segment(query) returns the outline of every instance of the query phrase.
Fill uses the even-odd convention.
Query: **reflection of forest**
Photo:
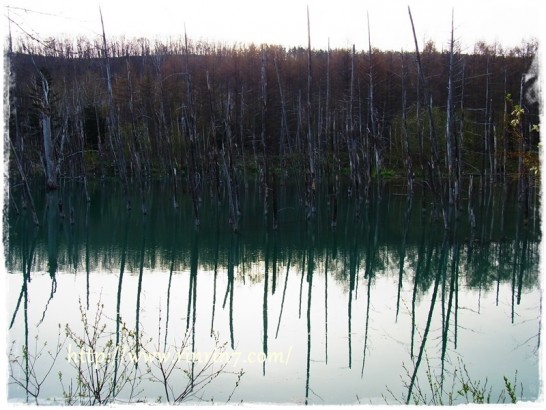
[[[457,349],[460,311],[459,299],[470,288],[495,291],[498,305],[500,285],[511,287],[511,322],[526,290],[538,287],[539,232],[538,205],[532,203],[528,213],[522,211],[513,186],[501,186],[476,192],[449,230],[445,230],[428,198],[415,195],[412,200],[397,194],[396,184],[386,186],[380,199],[358,204],[351,200],[339,201],[337,226],[334,230],[330,223],[327,196],[322,190],[316,217],[307,221],[303,210],[299,211],[297,194],[287,185],[280,193],[279,228],[272,231],[270,216],[264,215],[259,191],[251,187],[246,192],[240,233],[233,233],[227,222],[228,212],[214,200],[202,204],[202,222],[198,230],[194,227],[190,201],[182,202],[177,210],[170,205],[168,187],[159,184],[149,187],[150,208],[148,214],[127,211],[122,193],[111,184],[91,186],[91,204],[74,189],[65,189],[36,197],[37,208],[43,210],[41,227],[36,228],[28,215],[9,214],[9,239],[6,245],[6,264],[9,274],[23,274],[18,300],[12,314],[11,325],[23,320],[26,347],[31,334],[27,316],[29,304],[28,283],[35,272],[47,272],[51,278],[48,304],[57,292],[58,273],[69,272],[87,276],[87,310],[90,306],[90,287],[94,286],[93,273],[110,272],[117,275],[116,338],[120,336],[122,291],[128,273],[137,281],[135,335],[141,335],[141,314],[146,308],[141,298],[143,278],[154,271],[168,272],[165,343],[171,311],[171,282],[174,275],[184,272],[188,279],[185,328],[192,351],[197,349],[197,312],[203,305],[203,292],[198,293],[198,283],[211,283],[212,303],[210,331],[215,330],[215,316],[222,308],[228,311],[229,347],[235,351],[240,329],[234,324],[235,306],[248,303],[247,308],[259,311],[262,323],[258,324],[264,356],[268,354],[272,342],[278,338],[285,305],[299,304],[299,318],[305,320],[306,349],[305,403],[313,402],[312,390],[317,378],[314,368],[320,366],[312,357],[312,346],[323,346],[326,365],[329,359],[328,341],[338,320],[345,322],[348,369],[356,368],[363,373],[370,353],[369,340],[378,339],[369,323],[370,317],[379,314],[369,307],[375,300],[377,279],[389,279],[396,296],[396,321],[407,312],[411,321],[408,350],[412,364],[407,370],[407,402],[411,399],[418,372],[423,371],[428,339],[439,340],[439,364],[442,380],[451,341]],[[347,318],[329,316],[339,302],[327,296],[340,288],[346,304]],[[246,284],[264,286],[252,303],[236,296]],[[313,300],[324,302],[324,324],[312,319]],[[300,299],[285,300],[287,288],[295,285]],[[356,309],[358,292],[363,293],[366,305]],[[324,326],[324,340],[315,335],[319,326]],[[416,314],[420,306],[426,306],[426,317]],[[360,324],[363,329],[358,339],[352,335]],[[262,372],[266,375],[265,361]]]
[[[46,198],[36,195],[37,209],[44,209],[42,227],[37,229],[25,215],[9,214],[9,237],[5,249],[6,266],[9,273],[21,272],[28,266],[29,256],[33,254],[31,271],[48,271],[52,276],[57,271],[71,272],[118,271],[121,257],[122,243],[126,242],[126,271],[139,272],[142,262],[145,269],[169,271],[188,271],[190,267],[190,253],[197,236],[199,241],[199,270],[213,271],[226,270],[230,265],[238,267],[236,281],[243,278],[261,283],[267,268],[272,272],[274,285],[279,270],[284,269],[289,265],[299,272],[305,271],[309,242],[312,235],[315,270],[320,274],[326,271],[336,280],[349,286],[355,275],[400,275],[400,279],[415,280],[420,291],[429,290],[441,262],[442,247],[447,243],[449,260],[456,259],[458,273],[466,286],[488,288],[499,282],[513,281],[518,289],[536,286],[538,282],[539,226],[537,203],[525,222],[515,195],[515,187],[499,187],[475,193],[472,203],[477,227],[471,228],[466,209],[461,210],[458,223],[446,234],[440,223],[435,222],[426,198],[416,197],[410,204],[405,196],[397,195],[397,186],[387,186],[381,199],[357,206],[352,200],[338,201],[338,222],[336,230],[331,229],[328,217],[328,205],[325,192],[316,220],[308,223],[298,207],[299,198],[289,185],[280,194],[279,230],[272,232],[270,223],[263,213],[258,192],[250,188],[245,197],[241,234],[232,234],[227,222],[227,211],[213,203],[203,202],[203,220],[196,236],[189,202],[183,202],[177,211],[170,206],[168,187],[158,184],[149,188],[150,208],[148,215],[144,216],[137,212],[127,213],[121,192],[108,183],[108,188],[97,184],[91,192],[91,205],[87,205],[84,198],[73,190],[65,189],[63,199],[64,211],[59,215],[56,198],[47,198],[51,206],[46,206]],[[144,236],[146,248],[141,250]]]

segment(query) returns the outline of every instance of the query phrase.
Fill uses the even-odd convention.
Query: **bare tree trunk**
[[[159,104],[159,110],[158,114],[159,120],[159,131],[161,148],[164,154],[163,157],[166,161],[161,161],[163,165],[164,171],[167,177],[171,179],[171,184],[173,191],[173,204],[174,208],[178,207],[176,196],[177,196],[176,189],[176,163],[173,157],[173,145],[169,129],[168,129],[165,109],[163,87],[163,80],[161,77],[161,67],[162,59],[158,55],[153,59],[156,70],[157,80],[157,88]],[[167,167],[163,164],[167,162]],[[144,206],[144,196],[143,198],[143,208]]]
[[[269,166],[267,140],[268,139],[267,130],[267,83],[266,60],[266,52],[265,48],[262,48],[261,75],[261,140],[263,164],[263,178],[264,200],[264,215],[267,215],[268,211],[269,181]]]
[[[374,155],[375,168],[377,181],[377,188],[379,194],[379,183],[381,176],[381,168],[380,139],[378,132],[375,109],[374,102],[373,77],[373,66],[372,55],[371,40],[369,18],[369,16],[367,12],[368,32],[368,46],[369,68],[369,108],[371,127]]]
[[[504,98],[503,122],[503,153],[502,164],[503,178],[503,182],[506,183],[507,179],[507,173],[506,166],[508,145],[508,141],[507,126],[508,122],[507,115],[508,115],[507,98]],[[504,91],[503,95],[507,97],[507,71],[505,67],[504,74]]]
[[[98,106],[95,98],[93,104],[94,105],[95,119],[96,126],[97,132],[97,141],[98,157],[100,172],[100,176],[102,180],[105,176],[104,165],[102,144],[103,146],[102,140],[100,122],[97,106]]]
[[[518,132],[520,136],[518,162],[519,186],[519,200],[522,204],[524,216],[524,223],[527,225],[529,209],[529,196],[530,174],[524,161],[527,156],[527,152],[529,147],[528,139],[529,133],[527,128],[526,130],[526,123],[525,114],[523,114],[519,122],[519,128]],[[523,75],[521,79],[519,105],[523,111],[523,99],[524,97],[523,93],[524,89],[525,75]]]
[[[329,142],[330,153],[328,154],[332,155],[332,162],[328,162],[330,166],[330,175],[333,179],[332,192],[337,195],[336,187],[336,183],[337,175],[335,172],[337,161],[335,153],[334,144],[335,146],[334,138],[334,134],[331,129],[330,100],[330,86],[331,88],[330,79],[330,57],[331,53],[330,46],[330,40],[328,39],[327,61],[326,84],[326,90],[325,113],[325,133],[326,137]]]
[[[445,136],[446,142],[447,166],[448,170],[448,204],[453,205],[455,201],[455,194],[454,196],[455,186],[458,183],[454,167],[454,156],[452,151],[453,147],[454,119],[453,106],[454,108],[453,81],[453,77],[454,63],[453,59],[454,55],[454,43],[453,12],[452,12],[451,38],[450,43],[449,70],[448,77],[448,94],[446,112],[446,132]]]
[[[133,158],[136,169],[137,178],[139,183],[141,198],[141,209],[143,213],[146,213],[145,197],[144,192],[144,178],[146,173],[141,158],[141,149],[137,132],[137,125],[134,110],[132,79],[129,60],[127,58],[126,62],[129,99],[128,103],[131,123],[131,132],[133,139],[133,144],[129,144],[130,151]]]
[[[470,175],[468,193],[468,207],[469,223],[471,228],[472,236],[476,235],[475,234],[476,224],[473,203],[473,175]]]
[[[41,89],[42,94],[40,98],[40,123],[42,130],[45,160],[46,186],[48,190],[54,190],[58,189],[57,174],[57,168],[54,156],[54,150],[52,137],[51,118],[51,109],[49,101],[49,97],[50,93],[49,84],[44,74],[39,70]]]
[[[456,200],[459,204],[459,209],[461,209],[460,201],[462,189],[462,187],[463,151],[464,134],[465,122],[464,104],[465,86],[465,65],[463,60],[462,67],[461,89],[461,93],[460,110],[461,116],[459,124],[459,129],[457,133],[456,142],[456,149],[457,157],[456,168],[458,184],[456,188]]]
[[[354,88],[355,66],[354,62],[355,56],[355,46],[354,43],[352,47],[351,62],[350,93],[349,100],[348,113],[346,121],[348,151],[351,180],[351,195],[356,195],[361,199],[358,161],[357,140],[355,136],[355,131],[353,114],[354,98]]]
[[[315,152],[314,139],[312,134],[311,119],[312,112],[311,99],[312,77],[312,73],[311,58],[312,54],[311,45],[310,24],[309,7],[307,7],[307,17],[308,39],[308,62],[307,66],[308,70],[307,77],[307,143],[309,166],[308,170],[307,193],[307,218],[310,218],[311,215],[315,213],[316,180],[315,157]]]
[[[491,140],[490,118],[489,83],[490,85],[489,59],[489,55],[487,56],[486,71],[486,94],[485,98],[484,119],[484,156],[482,166],[483,170],[482,171],[483,176],[487,179],[488,170],[487,169],[487,164],[489,167],[489,178],[492,182],[493,176],[492,162],[491,153],[491,149],[490,138]]]
[[[10,10],[10,6],[7,6],[7,10],[8,30],[8,56],[11,60],[12,53],[13,55],[13,50],[12,45],[13,45],[12,41],[11,24]]]
[[[403,140],[404,161],[406,172],[407,178],[408,194],[410,197],[413,196],[413,169],[412,160],[409,147],[409,136],[407,124],[407,116],[406,112],[407,110],[406,77],[407,75],[404,64],[404,53],[402,53],[402,116],[403,126],[402,130],[403,134],[402,142]]]
[[[273,230],[277,230],[278,226],[278,211],[277,194],[278,196],[277,189],[277,183],[276,176],[273,172],[272,177],[272,212],[273,210],[272,219],[273,219],[272,224]]]
[[[12,150],[15,157],[17,168],[24,186],[26,195],[28,200],[30,204],[34,225],[39,226],[39,222],[38,220],[34,203],[30,188],[25,174],[23,168],[21,161],[13,144],[10,137],[8,138]]]
[[[446,210],[444,203],[442,188],[442,177],[438,158],[437,137],[432,110],[432,98],[429,91],[423,70],[419,50],[416,33],[410,8],[408,7],[409,16],[412,28],[416,52],[416,57],[420,81],[422,87],[424,92],[429,120],[430,135],[431,143],[431,156],[428,164],[430,183],[433,195],[437,198],[440,204],[444,225],[444,229],[448,229],[448,222]],[[440,184],[439,188],[436,187],[436,183]]]
[[[242,161],[243,177],[245,188],[248,186],[248,183],[246,175],[246,164],[245,155],[244,132],[244,111],[245,113],[244,96],[245,91],[244,84],[241,88],[240,108],[239,123],[239,130],[240,144],[241,144],[240,148]]]
[[[189,53],[187,36],[185,31],[184,37],[185,41],[185,53],[186,75],[186,96],[187,100],[185,116],[183,120],[186,130],[186,134],[189,141],[189,148],[186,152],[188,159],[188,181],[189,189],[192,200],[194,215],[194,222],[195,226],[200,226],[199,208],[201,184],[201,179],[197,170],[196,157],[196,147],[197,141],[196,121],[193,102],[193,92],[192,77],[189,71]]]
[[[225,132],[224,133],[225,138],[222,142],[221,153],[223,170],[225,178],[228,197],[228,201],[230,217],[229,221],[232,227],[233,231],[237,232],[239,228],[238,219],[239,221],[239,213],[236,177],[236,175],[233,169],[232,158],[232,151],[231,115],[231,94],[228,90],[226,109],[226,115],[224,123]]]
[[[281,101],[281,127],[279,139],[279,157],[282,175],[284,177],[286,177],[286,171],[285,152],[284,154],[285,147],[285,143],[289,141],[288,128],[288,124],[286,112],[286,107],[282,84],[281,81],[277,61],[275,57],[274,62],[275,68]]]
[[[112,82],[108,52],[102,12],[99,6],[99,11],[101,20],[103,44],[103,54],[105,61],[107,76],[107,83],[108,91],[110,132],[111,144],[115,143],[114,153],[123,185],[127,209],[131,208],[128,192],[127,169],[126,170],[125,156],[119,133],[119,126],[114,106],[113,92],[112,87]]]
[[[208,151],[213,155],[213,161],[214,171],[216,186],[216,193],[218,201],[222,200],[221,199],[220,188],[220,166],[219,155],[222,148],[220,138],[218,138],[216,128],[216,120],[214,112],[214,106],[212,89],[208,71],[206,71],[206,80],[209,99],[210,132],[209,133],[211,141],[212,149]]]
[[[85,137],[83,119],[83,113],[81,101],[79,96],[75,98],[76,104],[75,108],[78,115],[76,122],[77,133],[79,137],[80,147],[81,152],[80,153],[81,169],[81,173],[84,184],[84,188],[86,200],[89,204],[90,198],[88,187],[87,174],[85,163]]]

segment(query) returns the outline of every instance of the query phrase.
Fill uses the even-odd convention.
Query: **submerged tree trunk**
[[[370,115],[371,129],[374,153],[375,173],[377,180],[377,193],[380,194],[380,183],[379,183],[381,176],[381,158],[380,145],[381,141],[378,132],[377,121],[374,103],[373,74],[372,54],[371,39],[369,19],[369,15],[367,15],[368,31],[368,40],[369,74],[369,111]]]
[[[184,35],[185,47],[186,88],[186,108],[182,119],[183,127],[186,131],[186,135],[189,142],[189,149],[186,149],[186,153],[188,166],[188,181],[189,189],[192,200],[194,219],[194,223],[196,227],[200,225],[199,205],[201,197],[201,177],[197,169],[197,156],[196,149],[197,141],[196,116],[193,101],[193,88],[192,77],[189,66],[189,57],[188,40],[186,30]]]
[[[39,70],[41,88],[42,94],[40,100],[40,123],[42,131],[45,160],[45,164],[46,186],[48,190],[54,190],[58,189],[57,176],[57,168],[54,156],[54,149],[52,135],[51,120],[50,93],[49,84],[43,72]]]
[[[29,202],[32,214],[34,224],[39,227],[39,221],[37,216],[35,207],[30,187],[23,168],[21,161],[13,144],[10,138],[9,140],[10,144],[12,150],[15,157],[17,168],[24,186],[26,195]]]
[[[423,70],[414,24],[410,8],[408,6],[408,11],[412,29],[415,46],[416,59],[420,83],[423,90],[429,121],[431,148],[430,158],[428,162],[428,167],[431,189],[433,194],[438,200],[442,214],[445,229],[448,229],[448,222],[446,209],[444,203],[443,188],[443,181],[438,156],[437,137],[432,109],[432,99]]]
[[[407,123],[407,113],[406,115],[407,105],[406,80],[407,75],[406,70],[404,64],[405,56],[402,52],[402,120],[402,125],[403,141],[402,139],[404,158],[404,162],[406,169],[407,182],[408,194],[410,197],[413,196],[413,182],[414,176],[412,160],[409,147],[409,135]]]
[[[448,199],[449,205],[454,205],[456,196],[455,188],[458,184],[454,163],[453,143],[454,137],[453,138],[454,130],[454,97],[453,90],[454,42],[453,15],[452,17],[451,38],[450,42],[449,63],[448,86],[448,94],[446,112],[446,133],[445,137],[446,141],[447,166],[448,172]]]
[[[110,142],[111,142],[119,172],[123,185],[127,209],[131,208],[128,191],[127,171],[126,167],[124,150],[122,146],[119,126],[119,122],[116,115],[116,111],[114,105],[114,101],[112,85],[112,79],[105,31],[103,19],[101,11],[99,7],[99,11],[101,19],[103,44],[103,56],[105,60],[107,79],[108,98],[110,137]]]
[[[308,159],[309,163],[308,167],[307,196],[307,218],[309,219],[315,212],[316,180],[315,157],[315,152],[314,139],[312,134],[311,121],[311,114],[312,110],[311,103],[312,74],[311,59],[312,54],[311,47],[310,22],[309,11],[309,7],[307,7],[308,50],[307,69],[307,141]]]
[[[357,145],[358,144],[355,132],[353,109],[354,103],[354,89],[355,67],[354,61],[355,59],[355,46],[353,43],[351,58],[351,67],[350,88],[349,103],[346,129],[347,131],[347,143],[350,172],[352,186],[351,187],[351,194],[358,196],[359,200],[362,199],[361,191],[359,162]],[[369,179],[366,182],[366,197],[369,186]]]
[[[267,104],[268,96],[267,90],[266,49],[262,47],[262,53],[260,77],[261,93],[261,140],[263,164],[262,174],[263,180],[263,185],[264,215],[267,215],[268,211],[269,181],[269,152],[267,144],[268,136],[267,124],[268,108]]]
[[[284,94],[280,76],[278,66],[277,59],[275,56],[274,60],[274,64],[277,80],[279,87],[279,91],[281,106],[281,126],[279,138],[279,162],[281,169],[281,175],[283,178],[286,177],[287,172],[286,171],[285,146],[286,142],[290,143],[289,142],[288,123],[286,111],[286,107]]]

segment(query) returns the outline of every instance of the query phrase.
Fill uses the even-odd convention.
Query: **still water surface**
[[[450,392],[454,371],[465,366],[471,379],[489,383],[494,401],[504,387],[503,376],[517,380],[517,392],[526,400],[536,400],[539,394],[540,304],[539,245],[540,239],[538,203],[533,203],[527,216],[519,209],[514,187],[497,187],[479,192],[462,208],[459,221],[449,233],[432,220],[429,199],[416,195],[410,203],[399,186],[387,184],[380,197],[361,204],[341,195],[338,205],[337,228],[331,228],[327,190],[320,191],[316,218],[306,221],[296,184],[279,189],[279,228],[272,231],[271,215],[264,215],[260,188],[251,184],[243,195],[240,233],[233,233],[228,223],[227,206],[208,196],[203,197],[200,228],[195,229],[190,201],[185,197],[174,210],[170,186],[159,183],[147,187],[147,215],[135,209],[127,213],[121,191],[114,182],[90,184],[91,201],[87,205],[80,186],[66,186],[61,193],[47,196],[36,189],[36,203],[42,225],[35,229],[28,214],[8,213],[5,253],[9,290],[8,307],[10,356],[20,361],[13,368],[9,396],[10,402],[32,401],[33,380],[41,380],[38,402],[61,402],[78,370],[108,359],[107,340],[119,341],[116,375],[106,383],[120,383],[118,401],[171,401],[185,391],[190,376],[203,381],[186,399],[195,401],[333,404],[406,402],[409,387],[431,396],[427,381],[427,372]],[[93,350],[65,336],[66,324],[76,335],[84,335],[83,314],[92,322],[100,305],[104,333]],[[148,379],[176,360],[168,385]],[[142,375],[137,386],[121,385],[121,368],[133,369],[131,375]],[[62,346],[55,361],[46,352],[54,349],[60,329]],[[467,219],[471,208],[476,216],[476,228],[472,230]],[[46,340],[48,346],[37,360],[32,358]],[[60,216],[57,204],[61,194],[65,217]],[[135,353],[141,354],[138,368],[134,370]],[[28,346],[30,365],[21,352]],[[220,368],[221,372],[212,380],[205,378]],[[132,203],[140,203],[136,189]],[[207,360],[211,366],[200,373]]]

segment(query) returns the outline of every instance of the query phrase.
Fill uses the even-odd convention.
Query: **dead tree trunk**
[[[456,139],[456,165],[457,179],[459,182],[456,192],[459,209],[461,209],[460,202],[462,187],[463,179],[462,181],[463,161],[463,141],[465,125],[464,101],[465,89],[465,64],[463,59],[462,67],[461,82],[460,114],[459,128]]]
[[[413,180],[414,176],[413,169],[412,160],[409,147],[409,136],[407,124],[407,117],[406,110],[407,112],[406,83],[406,79],[407,75],[404,64],[405,56],[402,52],[402,119],[403,125],[402,129],[403,135],[402,141],[403,145],[404,157],[404,162],[406,170],[407,182],[408,194],[410,197],[413,196]]]
[[[381,176],[381,159],[380,146],[381,140],[378,132],[377,121],[374,103],[373,76],[373,68],[372,53],[370,29],[369,16],[367,13],[368,33],[368,40],[369,74],[369,111],[374,154],[374,159],[377,182],[378,194],[380,185],[379,183]]]
[[[219,158],[220,152],[222,148],[222,144],[220,139],[217,134],[216,127],[216,120],[214,110],[214,105],[212,88],[208,71],[206,71],[206,78],[207,88],[209,99],[210,132],[209,133],[211,141],[213,161],[214,167],[214,171],[216,186],[216,190],[217,200],[220,201],[221,199],[220,188],[220,163]]]
[[[266,51],[264,47],[262,50],[261,73],[261,139],[263,163],[263,176],[264,204],[264,215],[267,215],[268,211],[268,200],[269,192],[268,181],[269,175],[269,165],[267,141],[268,137],[267,132],[267,83],[266,58]]]
[[[330,155],[332,155],[332,161],[327,163],[330,165],[330,176],[333,180],[332,187],[332,192],[335,196],[337,193],[337,175],[335,171],[336,169],[337,161],[335,148],[334,133],[331,128],[330,101],[330,62],[331,58],[330,41],[328,38],[327,62],[326,75],[326,89],[325,112],[325,135],[328,142],[327,146],[329,146],[330,150]]]
[[[15,157],[17,168],[24,186],[27,199],[30,205],[34,224],[39,227],[39,221],[37,217],[36,211],[32,195],[22,164],[17,152],[10,138],[8,138],[12,150]]]
[[[431,189],[433,194],[437,199],[440,205],[445,229],[448,229],[448,222],[446,209],[444,205],[444,201],[442,185],[443,185],[441,172],[438,158],[437,137],[432,109],[432,101],[423,70],[419,50],[416,33],[410,8],[408,7],[409,16],[412,28],[416,52],[416,58],[420,83],[423,90],[429,119],[429,123],[431,144],[431,152],[430,159],[428,163],[429,177]]]
[[[277,80],[279,86],[279,90],[281,102],[281,127],[279,139],[279,159],[281,168],[282,176],[286,177],[287,175],[285,157],[285,143],[289,140],[288,127],[288,123],[286,111],[286,107],[284,95],[278,67],[277,59],[275,57],[274,62]]]
[[[127,209],[131,208],[128,191],[127,169],[126,167],[124,150],[121,141],[119,130],[119,126],[115,109],[114,104],[109,56],[102,13],[101,9],[99,8],[102,29],[103,49],[103,56],[105,61],[107,77],[108,98],[109,118],[109,124],[111,144],[113,148],[113,153],[115,157],[119,172],[122,182],[125,196]]]
[[[91,202],[88,187],[87,174],[85,162],[85,136],[84,127],[83,112],[81,100],[81,95],[77,95],[74,99],[75,103],[75,110],[77,114],[76,125],[76,132],[79,138],[80,155],[81,167],[81,173],[84,185],[84,189],[87,203]]]
[[[128,57],[126,60],[127,78],[129,101],[128,101],[131,126],[131,132],[133,139],[133,144],[129,144],[130,150],[135,166],[140,189],[141,199],[141,209],[144,214],[146,209],[144,190],[144,183],[145,167],[142,163],[141,154],[142,150],[139,143],[139,138],[137,132],[137,127],[136,116],[134,110],[134,104],[131,68]]]
[[[490,120],[489,87],[490,83],[489,60],[489,56],[488,54],[486,65],[486,89],[484,113],[484,155],[482,165],[482,173],[485,181],[487,179],[487,175],[489,170],[489,177],[492,182],[493,176],[492,162],[491,153],[491,137]]]
[[[503,183],[507,183],[507,173],[506,166],[507,156],[509,137],[507,128],[508,120],[508,103],[507,98],[504,99],[503,120],[503,148],[502,161]],[[504,90],[503,95],[507,97],[507,70],[505,67],[504,72]]]
[[[242,161],[243,177],[243,181],[246,189],[248,187],[248,183],[246,175],[246,164],[245,153],[244,130],[244,121],[243,121],[245,113],[245,105],[244,98],[245,90],[244,85],[241,87],[240,96],[241,94],[240,101],[239,126],[240,149]]]
[[[224,137],[221,148],[222,165],[224,174],[228,197],[229,213],[230,215],[229,222],[234,232],[237,232],[239,228],[239,211],[237,189],[236,175],[234,171],[232,158],[233,154],[232,145],[231,116],[231,93],[228,91],[226,107],[226,116],[224,122]]]
[[[309,163],[308,168],[307,193],[307,218],[310,218],[311,215],[315,213],[316,180],[315,157],[315,152],[314,141],[312,133],[311,120],[312,109],[311,102],[312,74],[311,55],[312,57],[311,42],[310,27],[309,6],[307,8],[308,47],[307,76],[307,141],[308,159]]]
[[[455,201],[455,188],[458,183],[454,165],[453,143],[454,123],[454,103],[453,86],[454,52],[454,43],[453,14],[452,16],[452,21],[450,47],[448,78],[448,94],[446,112],[446,129],[445,133],[448,176],[448,204],[453,205]]]
[[[193,206],[195,227],[200,225],[199,207],[201,187],[201,180],[200,175],[197,169],[196,156],[197,131],[196,130],[196,118],[193,101],[193,90],[192,77],[189,68],[189,53],[187,36],[185,31],[184,37],[185,41],[185,54],[186,76],[186,101],[185,114],[182,120],[186,131],[186,135],[189,141],[189,149],[186,150],[188,167],[188,184]]]
[[[351,68],[350,87],[349,104],[347,112],[346,127],[347,135],[348,153],[350,169],[351,187],[351,195],[359,196],[359,200],[362,199],[360,191],[360,175],[358,163],[358,158],[357,139],[355,134],[354,117],[353,109],[354,103],[354,89],[355,67],[355,46],[353,43],[351,58]],[[366,189],[366,197],[369,186],[367,184]]]
[[[54,156],[54,149],[52,135],[50,97],[49,83],[43,72],[39,70],[40,84],[41,88],[40,105],[40,123],[42,131],[44,151],[46,186],[48,190],[54,190],[58,189],[57,174],[57,168]]]

